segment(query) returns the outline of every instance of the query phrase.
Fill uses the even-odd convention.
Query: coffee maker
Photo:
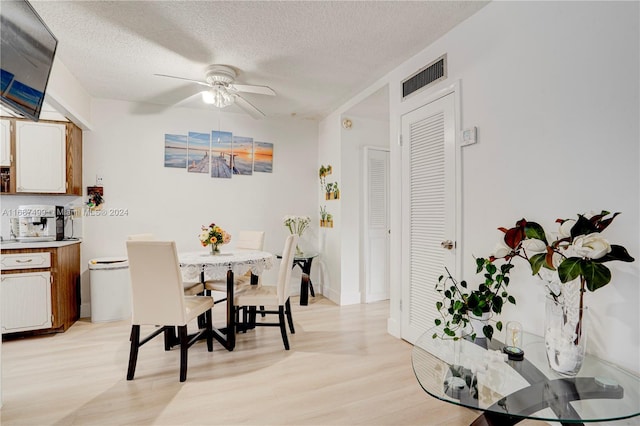
[[[23,242],[48,241],[64,240],[64,207],[51,205],[24,205],[18,207],[16,211],[17,217],[12,217],[11,222],[12,232],[15,236],[16,240]]]

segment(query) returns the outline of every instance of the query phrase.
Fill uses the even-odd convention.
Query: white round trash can
[[[124,320],[130,318],[131,314],[131,289],[128,265],[128,261],[126,257],[105,257],[90,260],[88,267],[90,275],[91,311],[91,322],[104,322]]]

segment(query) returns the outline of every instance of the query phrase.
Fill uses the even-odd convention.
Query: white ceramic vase
[[[483,328],[488,322],[491,316],[491,312],[485,312],[482,316],[478,317],[472,314],[469,314],[469,318],[472,329],[471,334],[475,333],[477,338],[486,338]]]

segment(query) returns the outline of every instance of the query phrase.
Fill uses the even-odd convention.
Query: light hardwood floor
[[[2,344],[3,389],[4,405],[1,411],[1,425],[237,425],[467,425],[478,416],[477,412],[438,401],[425,393],[414,378],[411,365],[411,345],[386,333],[388,302],[340,307],[319,296],[311,299],[309,306],[299,306],[297,298],[291,299],[296,333],[290,337],[291,351],[284,351],[278,328],[262,328],[239,335],[236,349],[230,353],[215,342],[213,353],[207,352],[205,342],[199,342],[190,349],[187,382],[178,382],[179,350],[164,352],[160,337],[141,348],[135,380],[126,382],[130,326],[128,321],[94,324],[84,319],[74,324],[66,333],[35,338],[7,341]],[[214,306],[214,321],[219,324],[224,318],[223,304]],[[534,426],[546,424],[532,421],[520,424]]]

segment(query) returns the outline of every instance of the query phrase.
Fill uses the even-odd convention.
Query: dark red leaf
[[[508,230],[505,235],[504,240],[506,245],[514,250],[518,246],[524,237],[524,232],[522,228],[518,227],[515,227]]]

